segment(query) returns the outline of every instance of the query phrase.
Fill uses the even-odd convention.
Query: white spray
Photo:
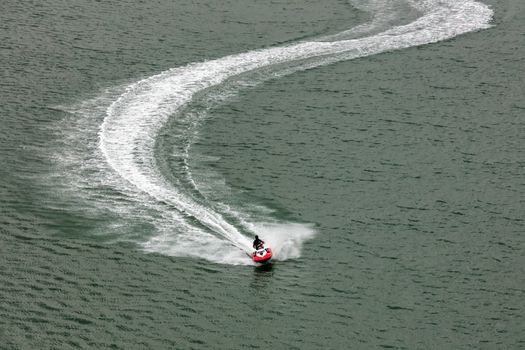
[[[154,151],[157,134],[167,121],[189,103],[197,92],[218,85],[239,74],[284,63],[299,62],[295,68],[286,73],[339,61],[440,41],[468,32],[487,28],[493,12],[486,5],[470,0],[443,0],[439,1],[412,1],[406,2],[422,15],[408,24],[387,29],[380,33],[356,39],[338,40],[359,33],[370,32],[390,21],[375,15],[372,24],[317,41],[303,42],[291,45],[247,52],[204,62],[196,63],[170,70],[132,84],[108,109],[99,134],[100,141],[99,146],[108,164],[125,180],[157,201],[168,204],[169,208],[175,208],[178,213],[174,214],[179,225],[186,225],[183,233],[171,234],[169,227],[159,228],[159,233],[144,245],[147,250],[168,254],[198,256],[219,262],[236,264],[246,262],[244,253],[250,250],[251,240],[241,233],[239,228],[229,223],[216,207],[197,200],[164,178],[156,166]],[[313,236],[314,231],[311,225],[283,223],[263,224],[247,224],[245,228],[264,237],[274,249],[276,257],[282,259],[299,257],[301,244]],[[184,222],[179,219],[181,214],[195,220],[208,229],[195,227],[188,220]],[[367,3],[376,4],[380,10],[382,1]],[[183,156],[188,157],[189,144]]]

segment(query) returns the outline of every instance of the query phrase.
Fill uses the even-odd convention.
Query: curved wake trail
[[[245,251],[250,249],[250,240],[210,203],[198,199],[180,184],[166,179],[158,169],[155,158],[155,148],[157,136],[170,117],[184,117],[179,115],[197,93],[220,84],[241,74],[280,65],[289,65],[293,68],[277,76],[281,76],[298,70],[399,49],[445,40],[461,34],[489,27],[492,11],[485,5],[470,0],[408,1],[408,4],[421,13],[420,17],[408,24],[391,28],[370,36],[345,40],[335,40],[372,30],[363,26],[316,41],[302,42],[286,46],[257,50],[175,68],[132,84],[108,109],[99,133],[99,147],[109,165],[124,179],[159,202],[164,203],[186,216],[185,221],[178,224],[185,225],[192,236],[198,235],[202,241],[233,245]],[[174,241],[179,247],[167,252],[159,242],[167,239],[166,235],[155,237],[146,244],[146,249],[178,254],[189,254],[214,260],[213,256],[199,248],[199,241],[189,234]],[[295,228],[290,235],[297,231],[297,237],[289,237],[289,242],[295,245],[312,235],[312,230],[306,226],[301,229]],[[281,257],[298,256],[299,252],[287,253],[283,248]],[[186,157],[191,141],[185,141],[185,145],[182,157]],[[232,252],[231,263],[239,263],[238,255]],[[195,222],[204,227],[200,229],[195,229]]]

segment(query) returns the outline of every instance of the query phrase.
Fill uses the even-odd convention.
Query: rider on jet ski
[[[264,241],[262,241],[256,234],[254,242],[253,243],[253,247],[255,250],[251,255],[252,260],[256,263],[264,264],[265,263],[269,262],[273,255],[271,249],[268,247],[264,248]]]
[[[253,248],[256,249],[263,248],[264,243],[265,242],[260,239],[259,239],[258,235],[255,235],[255,239],[253,243]]]

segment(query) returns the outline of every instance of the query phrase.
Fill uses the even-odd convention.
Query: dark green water
[[[367,38],[416,20],[423,14],[405,1],[331,1],[327,3],[301,0],[266,3],[252,1],[206,2],[122,2],[118,4],[56,1],[27,3],[8,1],[0,4],[0,105],[1,209],[0,250],[0,349],[116,348],[121,349],[234,349],[253,348],[304,349],[391,348],[516,349],[525,347],[525,265],[524,242],[525,176],[524,29],[525,7],[519,0],[485,1],[494,12],[490,28],[422,46],[402,45],[395,52],[388,47],[361,58],[331,54],[258,66],[194,93],[187,107],[174,112],[155,137],[152,150],[140,140],[130,146],[131,160],[124,159],[128,145],[108,142],[100,147],[101,125],[110,116],[108,129],[120,132],[117,123],[123,109],[110,108],[129,85],[169,69],[240,53],[322,37]],[[272,265],[257,268],[242,260],[237,248],[255,232],[265,233],[280,255]],[[299,250],[285,251],[283,241],[290,239]],[[150,101],[138,98],[138,109]],[[332,65],[319,61],[334,57]],[[348,34],[344,31],[369,23]]]

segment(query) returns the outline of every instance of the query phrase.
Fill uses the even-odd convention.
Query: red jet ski
[[[272,252],[270,248],[269,247],[265,248],[261,243],[260,245],[258,245],[256,250],[251,254],[252,260],[256,263],[266,263],[270,261],[272,257]]]

